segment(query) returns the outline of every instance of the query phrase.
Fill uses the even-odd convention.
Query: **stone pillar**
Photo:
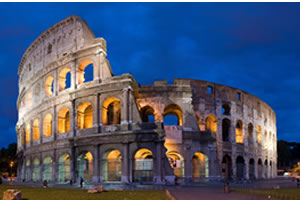
[[[232,157],[231,155],[232,163],[232,178],[235,179],[236,179],[237,175],[237,171],[236,167],[237,169],[236,163],[236,159],[235,152],[232,152]]]
[[[59,169],[58,168],[58,162],[56,153],[56,149],[55,148],[53,152],[53,156],[52,171],[52,178],[53,182],[56,182],[58,177],[57,178],[57,173]]]
[[[39,172],[40,176],[40,182],[44,181],[43,180],[43,169],[44,171],[43,167],[44,168],[43,164],[43,160],[42,153],[41,152],[39,158],[40,162],[39,169],[40,174]]]
[[[129,178],[130,174],[130,165],[129,161],[131,160],[130,158],[129,149],[129,145],[128,143],[124,143],[123,146],[122,164],[122,171],[121,182],[126,184],[131,182]]]
[[[73,182],[74,183],[75,183],[77,179],[76,175],[77,177],[76,169],[77,171],[76,154],[76,150],[74,146],[73,145],[73,141],[72,144],[71,150],[70,161],[70,178]]]
[[[126,88],[123,88],[123,105],[121,105],[121,125],[128,125],[127,129],[131,130],[131,125],[132,121],[130,119],[131,114],[130,111],[131,111],[131,107],[130,94],[132,90],[132,89],[130,86]]]
[[[78,76],[77,78],[79,66],[78,65],[77,59],[74,59],[74,61],[71,66],[71,72],[70,70],[71,76],[71,84],[70,88],[75,89],[77,88],[78,80]]]
[[[77,119],[77,114],[75,100],[76,99],[72,100],[72,108],[71,108],[72,110],[70,111],[72,115],[70,116],[72,116],[70,120],[70,131],[71,131],[74,133],[72,134],[74,138],[76,135],[77,125],[76,127],[77,123],[76,125]]]
[[[43,129],[43,118],[41,114],[39,117],[39,123],[40,121],[39,126],[39,135],[40,133],[39,138],[40,136],[39,141],[41,145],[43,142],[43,134],[44,136]]]
[[[192,156],[194,155],[191,155],[191,144],[187,144],[187,142],[184,146],[184,181],[186,182],[190,182],[192,179]]]
[[[249,180],[247,179],[251,178],[249,176],[249,169],[250,171],[249,166],[249,160],[247,156],[245,157],[244,158],[245,166],[245,170],[244,175],[245,179]]]
[[[55,142],[58,133],[57,130],[58,117],[57,116],[56,105],[54,105],[53,108],[53,113],[52,126],[53,124],[52,129],[53,139]]]
[[[97,185],[99,181],[99,162],[100,158],[99,151],[99,145],[94,145],[94,155],[95,157],[93,163],[93,174],[92,181],[94,185]]]
[[[97,133],[100,133],[101,131],[102,124],[101,121],[102,114],[101,110],[102,111],[100,103],[100,93],[98,93],[96,99],[96,109],[95,107],[96,111],[95,109],[96,115],[96,119],[97,129]]]
[[[30,125],[30,146],[33,146],[33,121],[31,120],[29,121]]]
[[[30,156],[30,166],[29,175],[30,173],[29,177],[29,181],[32,182],[33,175],[32,177],[33,173],[33,160]]]
[[[162,176],[162,151],[161,147],[162,143],[160,142],[158,142],[155,144],[156,152],[155,160],[154,164],[153,169],[154,167],[154,173],[153,180],[154,184],[161,184],[163,183]]]

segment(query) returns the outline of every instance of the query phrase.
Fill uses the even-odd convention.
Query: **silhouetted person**
[[[82,177],[80,177],[80,187],[82,188],[83,187],[83,183],[84,181]]]
[[[47,180],[44,180],[43,183],[43,187],[46,188],[48,187],[48,183]]]

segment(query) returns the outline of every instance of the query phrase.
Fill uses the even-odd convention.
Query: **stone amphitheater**
[[[44,32],[28,47],[23,56],[18,69],[19,80],[18,113],[18,121],[16,127],[18,142],[18,180],[25,182],[42,182],[46,180],[53,183],[62,184],[77,183],[81,176],[86,184],[174,184],[174,182],[192,182],[229,179],[233,180],[262,179],[275,177],[277,168],[276,131],[276,116],[271,107],[258,98],[242,90],[206,81],[186,79],[174,79],[172,84],[167,84],[166,80],[154,81],[154,85],[146,86],[139,85],[131,74],[125,74],[114,76],[108,60],[106,42],[103,38],[96,38],[86,22],[77,16],[73,15],[57,23]]]

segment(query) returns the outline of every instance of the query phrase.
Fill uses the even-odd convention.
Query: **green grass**
[[[259,196],[266,197],[270,196],[272,198],[270,199],[285,200],[300,200],[300,188],[283,188],[281,189],[242,189],[234,190],[234,192],[237,192],[250,195],[254,195]]]
[[[45,188],[28,187],[18,186],[0,185],[0,199],[4,198],[3,197],[3,192],[8,189],[16,189],[22,191],[22,200],[140,200],[138,199],[145,200],[166,200],[168,199],[164,192],[165,191],[114,191],[104,192],[100,194],[87,194],[87,190],[75,189],[48,188],[44,189]]]

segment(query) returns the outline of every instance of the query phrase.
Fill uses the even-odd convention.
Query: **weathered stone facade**
[[[203,179],[215,179],[230,178],[235,179],[268,178],[276,176],[277,155],[276,146],[276,119],[274,111],[265,103],[258,98],[241,90],[205,81],[184,79],[174,79],[173,85],[167,85],[165,81],[155,81],[153,86],[140,86],[129,73],[114,77],[106,55],[106,41],[102,38],[96,38],[84,21],[76,16],[71,16],[51,27],[36,39],[26,51],[19,66],[19,96],[17,104],[19,113],[19,119],[16,127],[18,139],[18,180],[40,182],[44,180],[63,183],[71,181],[77,182],[81,176],[88,183],[93,184],[117,182],[126,183],[142,182],[160,184],[174,183],[175,174],[179,181],[195,181]],[[92,68],[92,80],[87,81],[85,72],[88,67]],[[170,116],[176,117],[176,123],[170,125],[163,122]]]

